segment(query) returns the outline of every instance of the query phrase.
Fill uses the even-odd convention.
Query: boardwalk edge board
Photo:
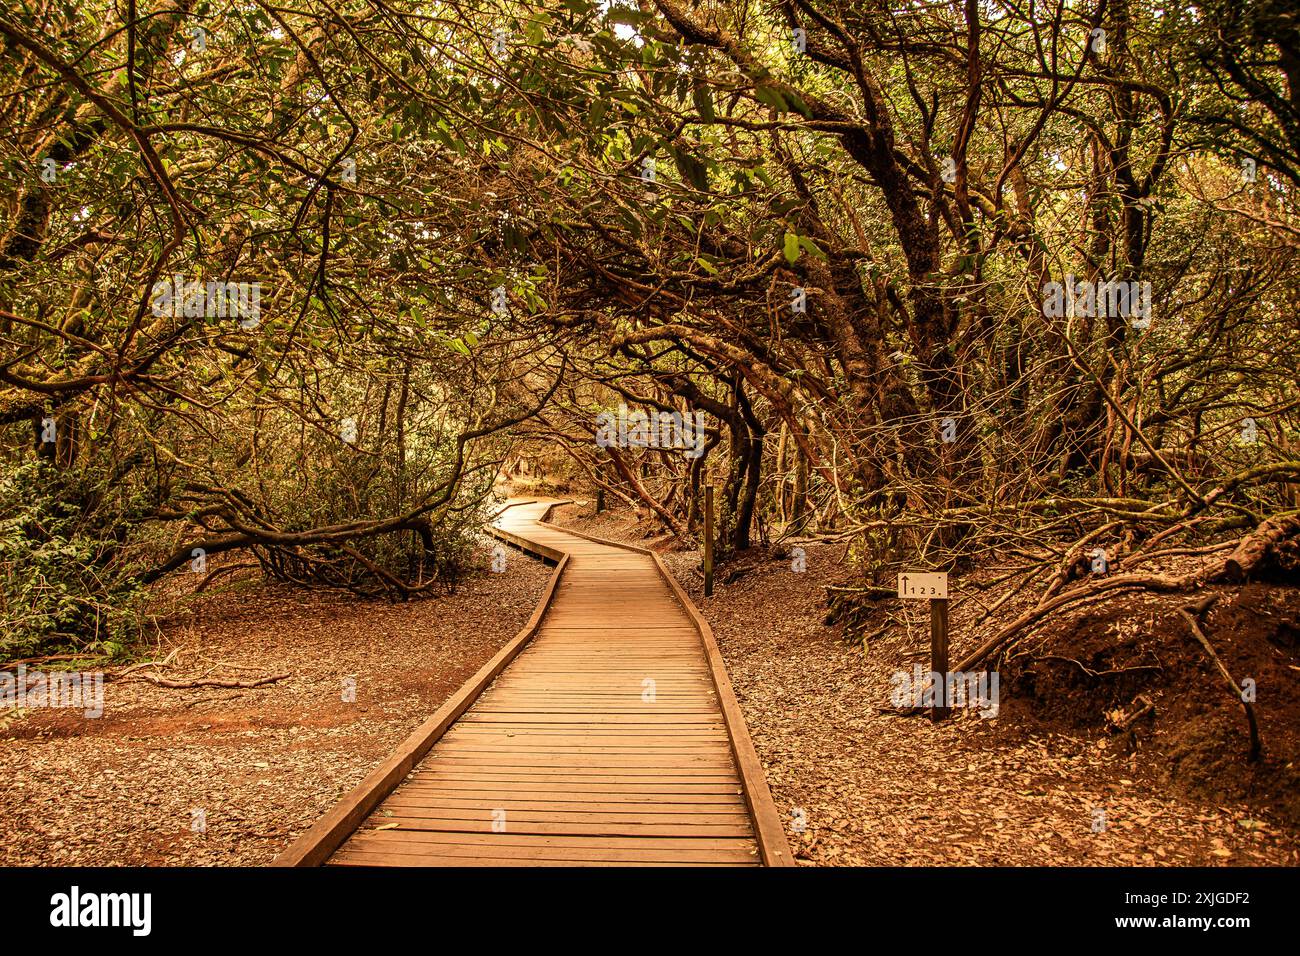
[[[764,864],[770,867],[796,866],[785,832],[782,819],[770,791],[762,765],[754,746],[711,627],[656,551],[629,543],[602,538],[569,528],[556,526],[560,531],[598,543],[621,548],[651,557],[662,576],[699,634],[722,712],[731,748],[743,786],[745,802],[752,816],[756,838]],[[540,520],[545,522],[553,508],[544,513]]]
[[[530,543],[529,550],[540,547],[552,554],[556,567],[542,596],[524,628],[448,699],[380,765],[272,862],[275,867],[319,867],[357,828],[374,808],[403,781],[462,714],[470,708],[489,685],[518,655],[535,635],[553,599],[568,562],[567,554]],[[566,502],[556,501],[542,514],[544,519],[553,508]]]

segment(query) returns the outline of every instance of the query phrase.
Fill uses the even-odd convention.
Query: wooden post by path
[[[713,588],[714,563],[713,559],[714,537],[714,487],[709,483],[705,488],[704,559],[704,596],[712,596]]]
[[[931,672],[936,679],[931,690],[932,699],[931,720],[936,722],[949,715],[952,701],[947,698],[949,656],[948,641],[948,584],[946,572],[928,572],[910,571],[898,575],[898,597],[905,600],[929,600],[930,608],[931,652]],[[918,705],[923,705],[924,697],[916,701]]]
[[[935,690],[935,704],[931,711],[931,721],[936,722],[942,720],[950,714],[951,701],[947,699],[949,655],[948,644],[948,597],[930,599],[931,651],[931,672],[937,676]]]

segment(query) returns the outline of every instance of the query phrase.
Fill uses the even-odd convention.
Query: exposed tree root
[[[225,574],[244,569],[255,568],[260,566],[258,562],[244,562],[228,565],[215,569],[207,574],[195,589],[195,594],[203,593],[207,588],[216,578]]]
[[[1186,619],[1193,635],[1205,650],[1237,699],[1244,708],[1249,728],[1250,748],[1248,759],[1252,763],[1258,760],[1261,750],[1261,743],[1257,721],[1253,706],[1222,662],[1199,625],[1198,618],[1213,602],[1212,598],[1180,609],[1179,613]]]
[[[1056,595],[1015,619],[957,663],[953,669],[962,672],[974,670],[990,656],[1003,649],[1024,631],[1039,622],[1050,613],[1064,607],[1111,591],[1146,590],[1167,593],[1191,591],[1213,583],[1242,581],[1251,573],[1269,565],[1276,554],[1283,567],[1291,567],[1294,538],[1300,534],[1300,517],[1288,515],[1265,520],[1254,531],[1244,536],[1226,557],[1207,561],[1190,573],[1179,576],[1152,574],[1122,574],[1098,578],[1084,585]]]

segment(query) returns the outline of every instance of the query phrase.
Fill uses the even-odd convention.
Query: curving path
[[[497,670],[468,684],[463,707],[420,729],[431,739],[391,767],[378,793],[349,807],[349,799],[278,861],[289,864],[324,862],[334,865],[792,865],[784,834],[708,626],[653,553],[566,532],[543,522],[554,501],[507,504],[492,530],[500,538],[558,563],[556,575],[531,624],[506,650]]]

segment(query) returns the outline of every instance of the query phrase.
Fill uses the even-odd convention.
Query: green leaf
[[[709,187],[707,168],[704,163],[680,149],[673,147],[671,153],[678,170],[682,177],[697,189],[701,191],[708,191]]]
[[[825,254],[809,237],[798,237],[798,245],[808,252],[811,255],[822,260],[827,259]]]
[[[693,90],[693,99],[695,107],[701,118],[710,123],[716,120],[711,91],[707,84],[698,83]]]
[[[773,108],[778,112],[788,112],[792,109],[781,93],[772,87],[758,86],[754,92],[757,99],[761,102]]]
[[[812,118],[812,113],[810,108],[798,93],[791,91],[785,95],[790,107],[795,111],[807,118]]]
[[[789,263],[794,264],[797,260],[800,254],[801,243],[800,238],[796,233],[790,232],[786,232],[784,238],[784,254]]]

